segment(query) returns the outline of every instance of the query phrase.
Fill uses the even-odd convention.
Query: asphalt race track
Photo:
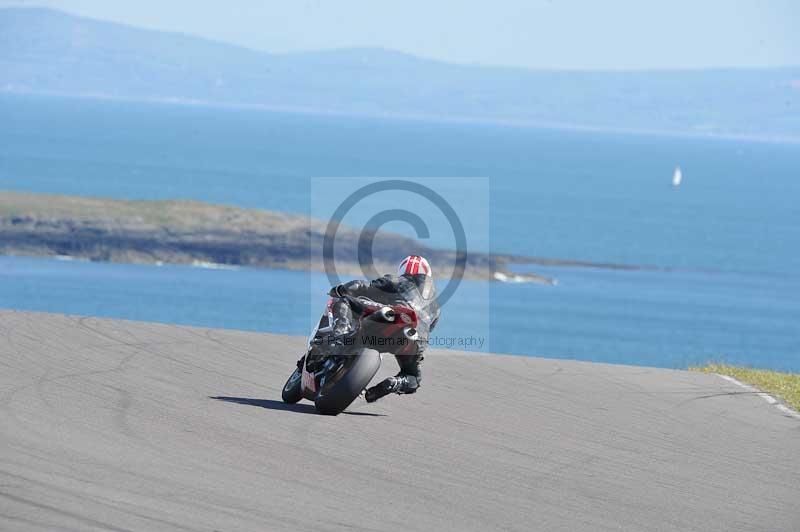
[[[0,311],[0,530],[200,530],[205,531],[352,530],[699,531],[800,531],[800,421],[718,376],[667,370],[520,357],[471,355],[434,350],[426,359],[423,389],[415,396],[391,396],[372,406],[359,399],[348,412],[337,417],[317,416],[309,403],[290,407],[280,403],[280,391],[304,343],[303,338],[54,315]],[[381,372],[394,373],[394,361],[387,357]]]

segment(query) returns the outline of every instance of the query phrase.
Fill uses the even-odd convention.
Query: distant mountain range
[[[153,31],[79,17],[48,9],[0,8],[0,91],[143,100],[254,106],[276,109],[362,115],[495,122],[558,127],[743,136],[800,141],[800,67],[760,69],[720,69],[696,71],[547,71],[451,64],[381,49],[347,49],[309,53],[270,54],[180,34]]]

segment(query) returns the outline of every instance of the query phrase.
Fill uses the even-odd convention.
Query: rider
[[[396,276],[388,274],[372,281],[356,280],[333,287],[328,294],[335,299],[332,306],[334,335],[342,335],[351,330],[353,311],[344,296],[358,297],[363,296],[378,303],[389,305],[403,305],[412,308],[417,314],[417,336],[410,354],[400,354],[394,353],[401,370],[396,376],[388,378],[367,390],[365,396],[367,402],[373,402],[390,393],[406,394],[415,393],[421,383],[421,374],[420,363],[423,359],[423,353],[428,341],[430,331],[436,326],[440,313],[431,269],[427,260],[421,256],[411,255],[401,261]]]

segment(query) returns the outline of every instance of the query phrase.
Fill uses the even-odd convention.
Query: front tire
[[[288,404],[294,404],[302,399],[301,382],[301,369],[297,367],[285,384],[282,393],[282,401]]]
[[[381,357],[379,351],[364,348],[359,355],[353,357],[352,365],[340,379],[330,383],[326,383],[316,396],[315,403],[316,410],[321,414],[332,415],[337,415],[346,409],[369,383],[378,371],[381,363]]]

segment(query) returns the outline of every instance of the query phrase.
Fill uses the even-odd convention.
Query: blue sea
[[[410,178],[437,185],[447,199],[463,211],[479,214],[467,228],[471,249],[542,257],[647,266],[641,270],[533,266],[529,269],[558,279],[557,286],[464,281],[446,306],[436,340],[440,346],[528,355],[671,367],[716,361],[800,371],[800,153],[799,145],[702,138],[632,135],[463,124],[291,114],[248,110],[4,95],[0,99],[0,189],[135,199],[183,198],[316,215],[323,185],[348,182],[334,178]],[[323,304],[327,280],[323,274],[255,269],[222,270],[173,265],[151,266],[0,256],[0,307],[104,316],[305,335]],[[432,220],[430,243],[445,247],[453,244],[441,221]],[[669,181],[677,164],[683,169],[683,185],[674,190]],[[356,226],[372,213],[354,213]]]

